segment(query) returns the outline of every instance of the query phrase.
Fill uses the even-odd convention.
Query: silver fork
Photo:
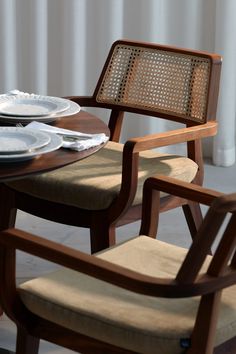
[[[55,133],[63,138],[63,140],[68,141],[74,142],[72,141],[87,140],[92,138],[92,136],[90,135],[83,135],[79,136],[75,134],[70,133],[66,133],[56,132]],[[23,128],[24,126],[20,122],[16,124],[16,127],[19,127]],[[48,130],[48,132],[52,133],[53,131]],[[47,132],[46,128],[45,130],[41,130]]]
[[[20,122],[16,124],[16,127],[22,127],[23,128],[24,127]]]

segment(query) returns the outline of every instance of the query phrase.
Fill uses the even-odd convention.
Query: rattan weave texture
[[[96,98],[97,102],[120,105],[170,114],[179,117],[187,118],[194,121],[205,122],[207,97],[208,93],[208,79],[210,72],[211,62],[209,58],[175,52],[159,49],[144,47],[132,46],[120,44],[115,47]]]

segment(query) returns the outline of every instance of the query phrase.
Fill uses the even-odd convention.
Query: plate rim
[[[30,160],[38,156],[40,156],[46,153],[52,152],[58,149],[62,146],[63,142],[63,140],[61,137],[54,133],[47,133],[51,138],[50,142],[45,146],[41,148],[31,151],[33,152],[28,152],[20,154],[18,154],[12,155],[14,154],[6,155],[7,154],[1,155],[0,153],[0,163],[16,162],[27,161],[25,160]]]
[[[20,138],[20,136],[27,135],[35,138],[36,140],[35,142],[30,144],[25,148],[18,148],[6,150],[2,150],[0,147],[0,155],[7,155],[18,154],[41,148],[45,146],[50,143],[51,138],[47,133],[40,131],[36,131],[32,129],[23,128],[17,127],[1,127],[0,125],[0,136],[4,131],[9,133],[18,134]]]
[[[79,113],[81,109],[80,105],[74,101],[66,100],[69,101],[69,108],[66,110],[62,112],[51,115],[40,117],[30,117],[20,116],[22,117],[16,116],[18,117],[3,115],[0,114],[0,122],[3,122],[9,124],[15,124],[19,122],[23,124],[25,123],[29,123],[32,121],[36,120],[40,122],[49,123],[57,120],[61,118],[61,117],[65,118],[75,114]]]
[[[42,117],[56,114],[57,113],[61,113],[68,109],[69,107],[69,102],[66,100],[59,97],[50,96],[36,95],[24,95],[21,94],[17,95],[9,95],[4,97],[0,97],[0,115],[10,117]],[[13,105],[15,100],[19,100],[25,101],[29,100],[30,101],[48,102],[52,104],[56,105],[56,108],[51,110],[51,111],[43,113],[28,113],[24,115],[21,114],[23,113],[10,113],[12,112],[7,113],[6,111],[1,111],[1,105],[7,104],[7,103],[12,101]]]

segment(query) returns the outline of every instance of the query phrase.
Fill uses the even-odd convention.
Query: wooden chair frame
[[[121,187],[119,195],[115,201],[105,210],[86,210],[45,200],[31,196],[26,193],[22,193],[3,185],[1,192],[4,202],[0,207],[1,215],[5,215],[0,222],[0,230],[14,226],[17,208],[31,214],[60,223],[83,227],[90,229],[91,247],[92,254],[115,243],[115,228],[119,226],[141,219],[141,205],[132,205],[136,193],[138,180],[139,153],[143,151],[184,142],[187,143],[187,154],[189,158],[196,162],[199,168],[193,182],[201,186],[204,172],[201,143],[201,139],[217,134],[216,113],[221,65],[221,57],[215,54],[147,43],[120,40],[113,44],[93,95],[80,97],[69,97],[83,107],[93,107],[111,110],[109,122],[110,140],[118,142],[120,138],[123,119],[125,112],[130,112],[183,123],[186,127],[162,133],[152,134],[141,137],[129,139],[124,145],[123,156],[123,165]],[[143,50],[158,51],[175,55],[205,59],[209,61],[209,80],[207,86],[206,104],[203,116],[196,118],[190,109],[186,116],[170,109],[166,111],[157,107],[152,108],[123,102],[100,98],[103,94],[102,87],[112,61],[112,56],[115,50],[119,46],[137,47]],[[188,202],[184,198],[169,196],[161,198],[160,213],[176,207],[182,206],[192,237],[203,220],[199,207],[196,203]],[[152,229],[152,236],[156,237],[156,229]],[[189,106],[194,99],[193,92]]]
[[[218,192],[175,180],[164,176],[157,176],[146,180],[144,187],[144,203],[141,228],[140,233],[148,235],[156,216],[148,212],[156,210],[153,206],[156,202],[160,190],[196,202],[210,206],[201,226],[175,278],[171,279],[156,278],[137,273],[106,261],[34,235],[15,229],[10,229],[0,232],[0,280],[3,290],[0,294],[1,302],[6,313],[17,325],[18,330],[16,354],[38,354],[39,339],[41,338],[83,353],[132,353],[125,350],[79,334],[38,317],[25,308],[18,294],[15,282],[15,261],[16,249],[21,250],[94,277],[141,294],[158,297],[177,298],[197,296],[202,296],[191,338],[191,347],[185,350],[187,354],[213,354],[215,332],[219,311],[222,289],[236,284],[236,194],[226,195]],[[210,250],[227,213],[232,215],[221,237],[219,244],[206,273],[199,275],[199,271]],[[214,349],[214,354],[234,353],[236,342],[235,337]],[[146,208],[151,202],[151,208]]]

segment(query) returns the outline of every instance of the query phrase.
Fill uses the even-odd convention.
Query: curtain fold
[[[235,163],[235,149],[236,127],[235,119],[236,75],[235,67],[236,57],[236,43],[234,36],[236,29],[236,22],[234,18],[236,11],[236,0],[230,0],[125,0],[0,0],[0,43],[1,47],[0,64],[0,94],[15,88],[24,91],[58,96],[75,95],[86,95],[92,93],[108,51],[113,41],[120,38],[128,38],[215,52],[223,56],[223,63],[219,102],[217,115],[219,123],[219,131],[217,136],[207,144],[205,153],[212,158],[214,163],[221,166],[229,166]],[[176,126],[141,118],[139,125],[126,124],[123,134],[123,140],[129,135],[136,135],[169,129]]]
[[[16,18],[15,9],[15,0],[11,0],[7,1],[0,0],[0,45],[1,49],[0,62],[0,84],[1,92],[7,91],[12,88],[16,86],[18,81],[16,64],[17,60],[16,35],[16,25],[15,16]]]
[[[216,0],[216,14],[215,51],[219,53],[223,56],[223,61],[218,109],[218,114],[219,128],[218,133],[214,140],[213,160],[216,165],[223,166],[229,166],[235,163],[235,158],[236,115],[235,117],[236,107],[236,42],[233,35],[236,33],[236,23],[235,19],[236,7],[236,0],[228,0],[224,2],[220,0]]]

